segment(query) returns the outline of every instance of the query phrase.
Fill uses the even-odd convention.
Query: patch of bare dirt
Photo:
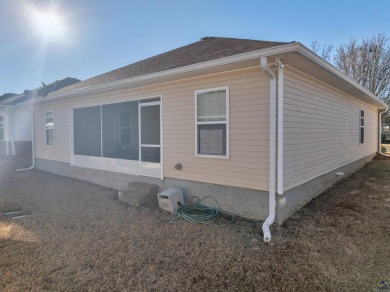
[[[372,291],[381,279],[390,284],[390,191],[390,161],[374,161],[351,177],[345,179],[315,199],[280,226],[272,225],[273,238],[270,244],[262,243],[261,224],[240,219],[225,227],[215,227],[188,223],[176,224],[167,223],[173,216],[153,206],[142,208],[125,207],[117,200],[115,191],[91,184],[38,171],[13,173],[15,166],[9,161],[0,161],[0,211],[9,211],[18,209],[31,216],[14,221],[0,212],[0,291],[241,291]]]

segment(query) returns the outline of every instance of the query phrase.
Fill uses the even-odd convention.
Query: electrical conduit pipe
[[[270,109],[269,116],[270,124],[269,147],[269,215],[263,224],[262,227],[264,238],[264,242],[271,242],[271,236],[270,227],[274,222],[276,214],[276,79],[275,75],[269,67],[267,57],[261,57],[260,61],[262,70],[267,74],[270,80]]]

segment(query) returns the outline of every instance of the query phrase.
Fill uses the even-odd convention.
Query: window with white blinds
[[[228,158],[228,150],[229,114],[228,116],[229,109],[228,86],[219,88],[195,91],[196,115],[196,156],[202,156]]]
[[[54,112],[46,112],[45,115],[45,129],[46,135],[45,133],[46,139],[46,146],[55,146],[55,137],[54,118]]]

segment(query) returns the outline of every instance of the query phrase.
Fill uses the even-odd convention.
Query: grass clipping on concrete
[[[137,291],[372,291],[380,280],[390,284],[390,161],[374,161],[352,176],[345,179],[315,199],[289,219],[280,227],[273,225],[271,229],[273,236],[272,242],[268,244],[262,243],[261,224],[239,219],[229,226],[219,227],[188,223],[178,224],[169,224],[172,215],[153,206],[137,208],[124,206],[117,200],[115,191],[84,182],[37,171],[14,173],[12,162],[2,161],[0,167],[0,212],[21,209],[32,216],[18,220],[11,220],[0,213],[0,291],[46,290],[51,291]]]

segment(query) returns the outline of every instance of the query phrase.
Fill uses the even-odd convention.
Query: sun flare
[[[43,39],[47,41],[52,40],[59,40],[65,38],[66,34],[66,27],[64,22],[64,18],[55,11],[53,10],[43,10],[39,11],[35,9],[32,13],[32,20],[34,29],[36,34],[40,36]]]

